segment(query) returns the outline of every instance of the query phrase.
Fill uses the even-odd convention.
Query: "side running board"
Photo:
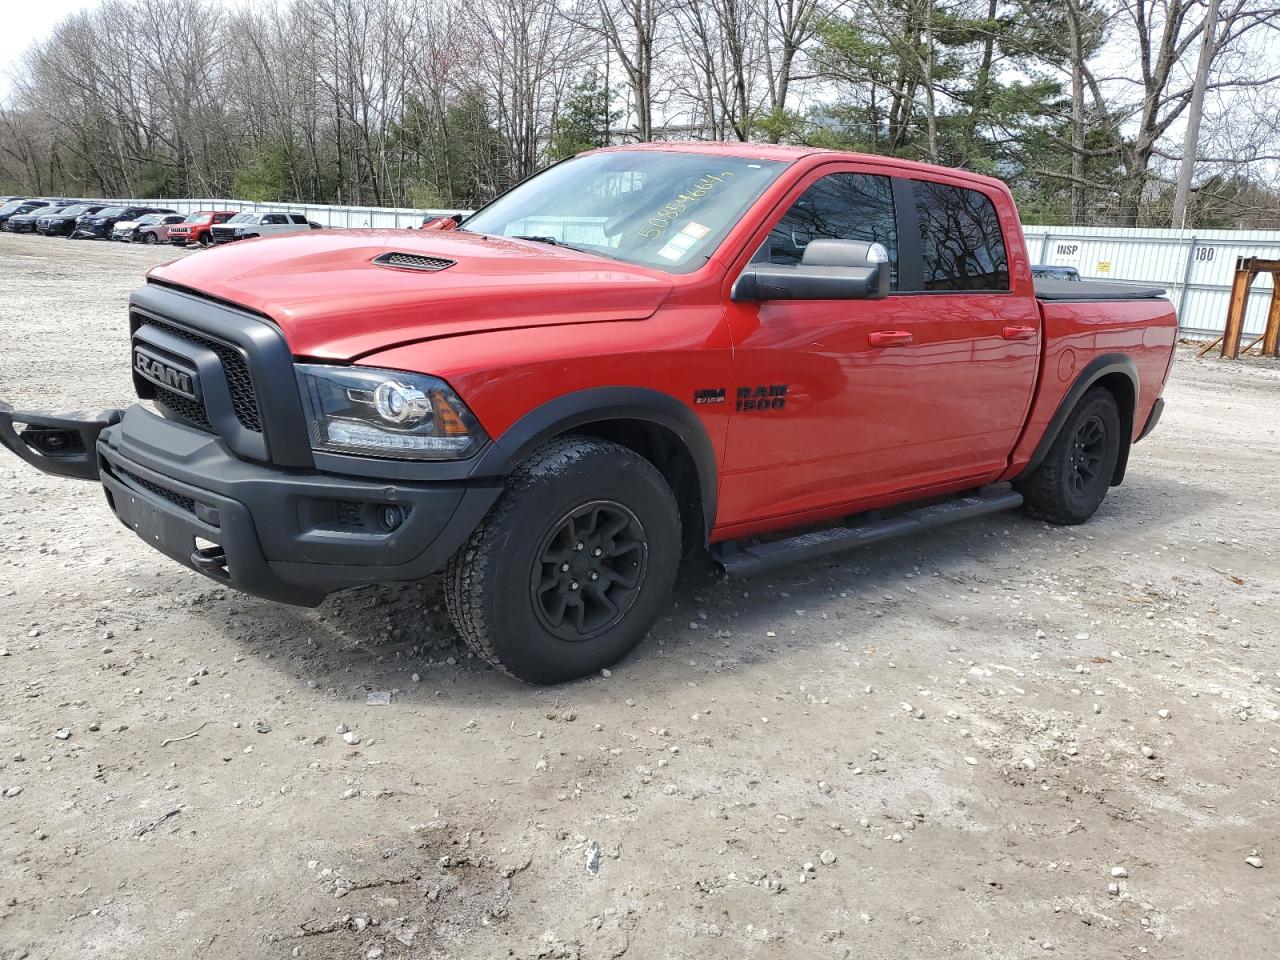
[[[710,552],[715,560],[732,576],[751,576],[789,563],[811,559],[950,524],[1016,508],[1022,504],[1024,498],[1005,483],[978,489],[950,499],[886,516],[877,511],[851,517],[844,525],[803,533],[790,538],[766,541],[724,542],[712,545]]]

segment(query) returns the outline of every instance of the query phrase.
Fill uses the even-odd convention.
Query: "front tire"
[[[573,436],[554,439],[541,447],[509,477],[506,489],[483,522],[450,561],[445,574],[447,608],[456,627],[473,651],[493,666],[522,681],[539,684],[559,683],[588,675],[621,660],[640,643],[665,606],[675,582],[680,557],[681,531],[679,511],[670,487],[655,467],[630,449],[591,437]]]
[[[1073,525],[1085,522],[1094,514],[1107,494],[1118,460],[1121,442],[1121,418],[1114,395],[1104,388],[1095,387],[1085,394],[1065,422],[1044,460],[1033,473],[1017,485],[1024,498],[1024,507],[1030,515],[1054,524]]]
[[[153,231],[144,235],[144,243],[148,245],[154,245],[158,243],[158,237]]]

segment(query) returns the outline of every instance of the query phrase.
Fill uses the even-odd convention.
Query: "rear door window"
[[[306,216],[295,214],[289,216],[290,221],[294,224],[304,225],[307,224]]]
[[[891,289],[898,289],[898,241],[891,178],[871,174],[835,173],[821,178],[805,190],[770,233],[755,260],[792,266],[799,263],[809,242],[815,239],[846,239],[879,242],[888,250],[891,269]]]
[[[912,181],[920,230],[923,265],[922,288],[927,291],[1010,290],[1007,255],[999,217],[991,200],[984,194],[976,190],[926,181]]]

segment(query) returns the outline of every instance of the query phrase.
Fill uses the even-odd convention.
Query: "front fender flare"
[[[526,413],[485,449],[471,472],[473,476],[505,476],[514,470],[542,442],[586,424],[604,421],[633,420],[652,423],[667,429],[677,436],[691,456],[697,473],[706,536],[714,526],[718,486],[716,456],[709,436],[701,421],[688,406],[669,394],[643,387],[597,387],[573,392],[557,397]]]

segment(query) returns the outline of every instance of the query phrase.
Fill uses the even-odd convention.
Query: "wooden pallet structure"
[[[1235,359],[1251,350],[1261,342],[1261,356],[1280,358],[1280,260],[1249,257],[1238,257],[1236,266],[1224,334],[1200,350],[1197,356],[1203,356],[1216,346],[1220,346],[1220,357],[1230,359]],[[1272,279],[1272,293],[1264,332],[1241,350],[1240,344],[1250,289],[1259,275],[1268,273]]]

